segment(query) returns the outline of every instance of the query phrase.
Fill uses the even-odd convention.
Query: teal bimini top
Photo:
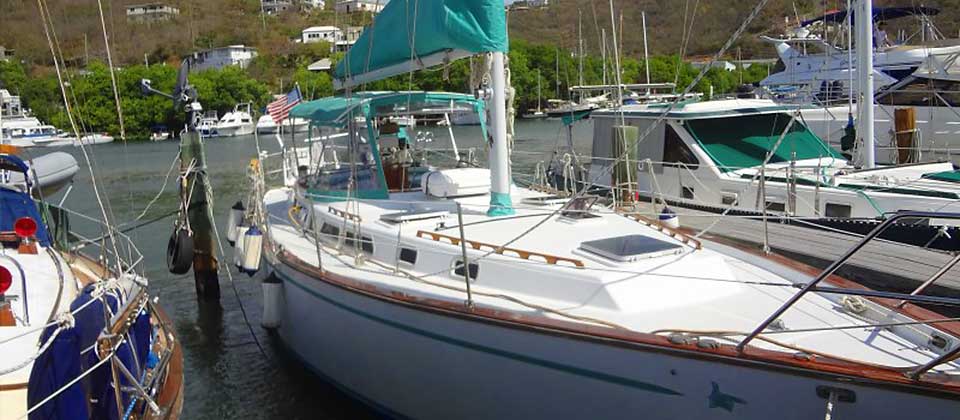
[[[338,201],[348,197],[367,199],[388,199],[389,195],[384,176],[378,143],[379,136],[376,121],[380,116],[399,115],[433,114],[449,112],[453,110],[476,112],[482,114],[484,110],[483,102],[471,95],[457,93],[412,91],[408,92],[364,92],[346,96],[329,97],[299,104],[291,110],[290,116],[309,120],[311,127],[327,127],[346,129],[350,121],[359,117],[365,120],[366,124],[357,126],[357,130],[365,128],[367,134],[345,137],[339,141],[355,141],[354,150],[358,151],[359,162],[350,162],[333,169],[325,169],[322,173],[310,174],[300,181],[306,184],[307,196],[317,201]],[[481,117],[481,133],[486,138],[485,119]],[[336,140],[330,140],[331,145]]]

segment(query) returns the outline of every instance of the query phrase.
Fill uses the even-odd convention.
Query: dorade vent
[[[643,259],[679,254],[684,250],[682,245],[665,241],[642,235],[628,235],[583,242],[579,247],[583,250],[611,260],[622,262],[633,262]]]

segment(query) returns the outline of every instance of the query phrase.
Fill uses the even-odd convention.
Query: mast
[[[492,86],[492,96],[489,111],[493,141],[490,150],[489,163],[491,175],[491,192],[488,216],[502,216],[514,214],[510,192],[511,183],[507,139],[507,116],[505,91],[506,87],[504,53],[497,51],[492,53]]]
[[[541,89],[541,73],[539,69],[538,68],[537,74],[538,72],[538,93],[537,110],[538,115],[542,112],[541,107],[542,100]]]
[[[858,63],[858,75],[860,87],[860,97],[858,108],[860,112],[860,124],[858,132],[862,139],[863,149],[863,165],[866,169],[875,167],[874,126],[874,87],[873,64],[873,35],[872,31],[873,25],[872,0],[860,0],[858,4],[860,7],[856,15],[859,40],[857,45]]]
[[[556,95],[559,100],[560,98],[560,90],[559,67],[559,47],[556,48],[555,75]]]
[[[579,58],[578,70],[579,74],[578,79],[578,83],[581,87],[584,85],[583,72],[584,56],[584,47],[582,33],[582,11],[578,10],[578,60]]]
[[[607,76],[607,72],[606,43],[605,28],[601,28],[601,42],[602,46],[601,50],[602,68],[602,73],[603,84],[606,85],[608,84]]]
[[[644,56],[646,83],[649,84],[651,83],[650,76],[650,68],[648,50],[648,42],[646,20],[645,15],[645,11],[641,11],[642,22],[643,40]]]

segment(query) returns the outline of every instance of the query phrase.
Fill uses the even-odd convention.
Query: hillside
[[[347,23],[357,25],[370,23],[370,16],[356,14],[345,16],[329,11],[315,11],[309,14],[294,12],[261,18],[258,0],[168,0],[167,3],[180,8],[181,15],[172,22],[151,25],[126,23],[124,7],[144,0],[103,0],[108,28],[112,35],[115,58],[120,64],[143,63],[145,56],[150,62],[171,61],[195,49],[232,44],[255,45],[268,54],[285,55],[292,49],[288,39],[297,36],[302,28],[313,25]],[[621,34],[624,53],[637,58],[642,52],[641,11],[646,11],[651,51],[658,54],[678,54],[684,35],[684,27],[693,27],[685,56],[709,54],[718,48],[748,14],[755,1],[727,0],[616,0],[615,5],[618,22],[622,18]],[[599,55],[600,28],[606,28],[609,40],[611,23],[608,2],[596,0],[556,0],[550,8],[510,12],[511,39],[575,49],[577,42],[577,19],[581,14],[584,42],[587,52]],[[105,57],[96,0],[45,0],[64,56],[70,61]],[[0,4],[0,45],[15,49],[22,59],[32,63],[42,64],[51,61],[36,0],[2,0]],[[772,49],[759,41],[758,34],[779,34],[785,17],[806,16],[844,5],[846,0],[771,0],[761,15],[751,26],[739,44],[743,57],[768,57],[773,55]],[[945,12],[933,19],[945,34],[957,34],[960,24],[960,0],[930,0],[924,4],[943,8]],[[911,5],[909,0],[876,0],[876,5]]]

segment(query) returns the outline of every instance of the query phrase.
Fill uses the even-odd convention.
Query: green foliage
[[[294,82],[300,86],[301,92],[305,100],[311,100],[325,97],[333,95],[333,86],[331,76],[325,72],[312,72],[302,68],[296,71],[293,77]]]
[[[262,83],[250,77],[239,67],[231,66],[220,70],[208,70],[190,75],[190,82],[196,89],[201,102],[205,110],[216,110],[221,115],[232,110],[236,104],[248,102],[253,104],[255,110],[269,103],[269,89]]]
[[[295,44],[278,40],[277,49],[262,54],[245,70],[235,67],[190,74],[190,80],[197,90],[205,110],[216,110],[220,115],[231,110],[237,103],[250,102],[258,110],[270,102],[270,92],[284,93],[297,83],[307,101],[335,94],[330,73],[309,71],[305,68],[314,61],[328,57],[336,64],[343,54],[331,54],[327,43]],[[539,79],[542,100],[570,97],[569,88],[580,83],[580,61],[575,54],[552,46],[515,41],[509,54],[512,84],[517,92],[515,102],[520,111],[536,107]],[[140,79],[150,79],[156,89],[169,92],[174,89],[177,69],[163,64],[150,66],[136,65],[116,71],[127,139],[147,138],[152,127],[161,124],[173,129],[183,126],[183,112],[173,110],[170,100],[159,96],[143,96],[140,91]],[[92,62],[82,73],[68,73],[67,93],[82,131],[120,134],[109,69],[101,62]],[[25,104],[41,119],[64,129],[70,128],[55,74],[40,68],[28,69],[17,62],[0,62],[0,86],[22,96]],[[445,67],[401,75],[362,86],[367,90],[415,90],[467,92],[471,60],[460,60]],[[758,65],[732,71],[715,68],[710,70],[694,90],[708,94],[712,86],[715,94],[731,92],[741,83],[755,83],[767,75],[766,66]],[[650,82],[677,82],[678,90],[685,88],[700,71],[675,55],[650,57]],[[604,80],[604,62],[599,56],[584,56],[582,82],[586,84],[601,84]],[[644,62],[625,57],[620,63],[623,83],[645,83]],[[615,83],[613,62],[609,59],[606,66],[607,84]]]
[[[116,71],[118,88],[121,100],[125,130],[128,140],[146,139],[154,126],[164,125],[172,129],[182,126],[185,118],[182,111],[175,111],[169,99],[154,95],[146,96],[141,93],[140,79],[150,79],[153,87],[161,91],[171,92],[175,89],[177,69],[167,65],[154,65],[149,67],[138,65]],[[100,62],[93,62],[82,72],[68,74],[65,86],[79,129],[85,132],[105,132],[119,137],[120,131],[109,68]],[[257,109],[269,102],[269,91],[265,85],[247,76],[243,70],[236,67],[229,67],[223,70],[210,70],[190,75],[190,81],[197,88],[203,107],[222,113],[230,111],[236,103],[251,102]],[[39,74],[26,77],[26,71],[21,65],[0,62],[0,86],[21,95],[25,106],[29,107],[38,118],[63,129],[71,129],[55,74]]]

